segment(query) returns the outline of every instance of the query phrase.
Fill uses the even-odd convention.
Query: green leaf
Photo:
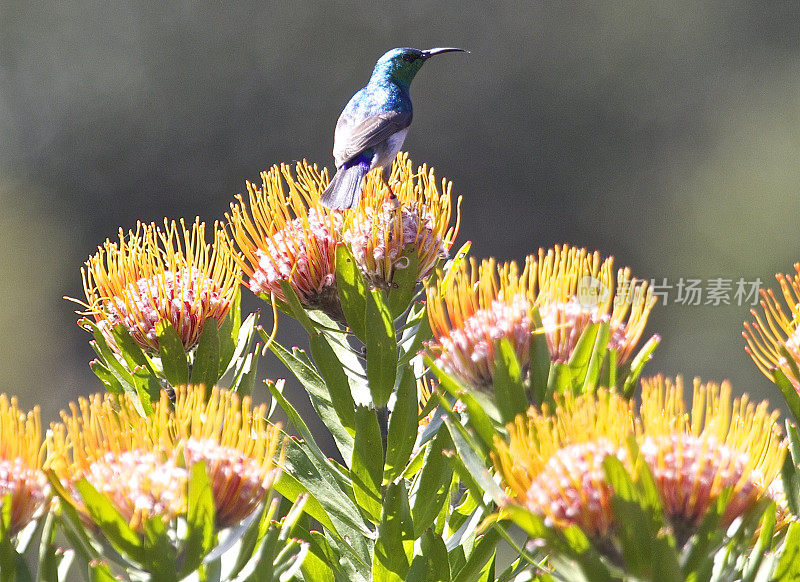
[[[470,425],[484,444],[484,450],[493,447],[494,437],[497,432],[491,419],[486,412],[484,407],[477,401],[472,392],[460,386],[456,381],[435,365],[427,354],[423,359],[425,363],[440,382],[440,386],[456,398],[461,400],[467,410]],[[447,404],[444,400],[442,404]]]
[[[220,366],[220,339],[216,320],[210,318],[205,323],[198,342],[194,357],[191,375],[191,383],[195,385],[201,385],[205,386],[207,397],[219,378]]]
[[[417,355],[423,346],[423,342],[430,340],[432,337],[432,332],[427,313],[427,305],[423,302],[418,302],[410,309],[406,324],[406,328],[402,334],[402,338],[399,343],[403,353],[398,362],[398,366],[405,366]]]
[[[132,337],[125,326],[120,324],[112,327],[112,335],[132,373],[139,397],[144,407],[150,415],[152,409],[151,402],[157,402],[160,398],[161,386],[158,380],[158,376],[150,360]]]
[[[408,464],[412,454],[419,424],[418,417],[418,399],[416,382],[412,369],[407,367],[403,370],[397,391],[394,407],[389,418],[388,429],[386,459],[382,483],[387,484],[397,478]]]
[[[314,324],[307,314],[289,281],[281,279],[279,283],[291,311],[291,315],[303,326],[307,333],[311,334],[315,333],[316,329]]]
[[[235,344],[232,355],[228,357],[221,356],[221,361],[226,366],[220,377],[228,374],[231,370],[235,370],[237,376],[241,374],[241,369],[243,366],[242,360],[245,359],[244,355],[249,349],[258,327],[257,326],[259,312],[255,312],[250,314],[238,329],[238,334],[235,340]],[[221,342],[220,348],[221,352],[224,346]],[[223,339],[222,332],[220,331],[220,338]],[[230,385],[233,389],[234,384]]]
[[[0,582],[14,582],[16,577],[17,563],[17,553],[11,542],[11,537],[8,532],[10,527],[11,517],[11,493],[8,493],[2,497],[2,506],[0,506]]]
[[[524,414],[528,407],[528,401],[523,383],[522,372],[520,364],[511,343],[506,337],[496,344],[496,349],[494,361],[494,382],[495,400],[503,423],[511,422],[520,414]]]
[[[599,381],[599,385],[608,387],[609,388],[614,388],[617,386],[618,372],[618,367],[617,363],[619,358],[617,349],[613,348],[607,350],[606,358],[604,360],[604,366],[602,378]]]
[[[187,575],[197,569],[203,558],[215,546],[215,529],[216,513],[212,488],[208,476],[205,462],[201,461],[192,464],[188,486],[186,523],[187,527],[185,541],[183,545],[183,563],[181,571],[183,576]]]
[[[639,577],[650,578],[658,571],[661,580],[673,580],[677,581],[681,579],[677,556],[674,548],[669,553],[669,545],[657,549],[656,544],[661,543],[657,537],[660,524],[655,518],[646,498],[643,498],[623,464],[615,456],[607,456],[603,461],[606,478],[614,491],[611,501],[627,571]],[[657,554],[660,562],[653,561]]]
[[[369,520],[376,524],[380,523],[382,502],[381,487],[384,462],[382,441],[376,411],[360,405],[355,412],[355,419],[356,429],[351,466],[351,475],[353,488],[357,504]]]
[[[395,262],[395,266],[392,277],[391,286],[388,292],[387,303],[393,318],[395,318],[402,314],[409,306],[414,296],[417,282],[418,266],[419,261],[416,244],[404,250]],[[397,267],[402,263],[406,264],[404,268]]]
[[[272,352],[279,358],[300,382],[304,387],[315,410],[332,435],[344,459],[348,459],[352,456],[353,438],[339,419],[339,414],[332,402],[328,387],[311,362],[302,350],[295,348],[290,352],[278,343],[273,341],[269,346]],[[306,425],[297,414],[291,421]],[[337,405],[341,408],[342,413],[346,414],[346,404],[341,402]],[[312,437],[310,431],[302,436],[311,442]]]
[[[462,425],[449,417],[445,417],[444,421],[449,430],[450,435],[455,446],[458,456],[472,477],[486,493],[487,493],[498,503],[505,499],[505,495],[492,477],[487,468],[489,461],[478,452],[478,448]]]
[[[309,552],[304,561],[301,568],[304,580],[324,582],[337,582],[337,572],[341,578],[341,573],[338,568],[338,559],[333,549],[328,541],[323,535],[316,531],[309,531],[298,528],[296,535],[301,539],[309,540],[310,545]]]
[[[335,476],[338,482],[344,484],[349,484],[349,476],[341,471],[321,450],[315,440],[308,426],[298,412],[288,401],[283,394],[283,389],[285,385],[285,381],[281,379],[276,382],[264,381],[272,397],[277,400],[282,409],[299,434],[305,441],[304,445],[313,455],[317,461]]]
[[[251,394],[256,382],[257,377],[258,355],[261,344],[256,344],[254,352],[246,355],[242,360],[240,369],[238,369],[235,377],[229,389],[235,392],[242,396]]]
[[[800,522],[792,522],[787,531],[786,537],[779,561],[772,579],[775,582],[795,582],[800,579]]]
[[[453,444],[448,432],[441,430],[436,436],[426,452],[417,485],[413,491],[415,495],[411,513],[414,525],[415,537],[420,537],[427,528],[432,525],[448,497],[448,493],[453,475],[453,466],[451,461],[443,452],[451,448]]]
[[[749,553],[745,565],[742,570],[742,582],[754,582],[766,555],[771,548],[775,527],[777,515],[777,504],[772,500],[766,507],[760,522],[758,538],[754,547]]]
[[[167,320],[163,320],[156,323],[156,328],[159,344],[159,348],[164,374],[167,381],[173,387],[178,386],[187,385],[189,380],[189,368],[185,350],[181,340],[177,332],[171,324]]]
[[[447,549],[442,538],[429,529],[423,533],[420,539],[420,553],[414,557],[405,582],[450,582],[451,580]]]
[[[582,385],[590,364],[600,329],[602,323],[589,323],[580,336],[570,357],[568,364],[573,377],[578,384]]]
[[[403,542],[414,539],[413,528],[411,520],[405,483],[401,480],[388,486],[382,510],[381,520],[375,545],[373,560],[373,582],[401,582],[405,580],[409,567],[409,562]]]
[[[599,324],[598,330],[587,367],[583,382],[582,393],[591,393],[597,389],[600,374],[603,362],[607,355],[607,347],[610,337],[610,325],[607,321]]]
[[[631,362],[630,367],[630,371],[624,381],[623,386],[623,395],[628,398],[632,396],[636,388],[639,379],[645,365],[651,358],[652,354],[660,343],[660,336],[654,334],[640,350]]]
[[[800,471],[797,466],[800,466],[800,435],[798,435],[797,427],[788,420],[785,424],[787,436],[789,443],[789,454],[786,455],[781,472],[786,500],[790,510],[795,515],[800,514]]]
[[[372,289],[366,294],[365,335],[365,341],[367,356],[366,370],[369,387],[373,402],[376,407],[382,407],[386,405],[394,387],[397,371],[397,345],[392,316],[383,298],[383,292],[379,289]]]
[[[120,579],[113,575],[111,568],[106,563],[100,562],[93,562],[89,564],[90,573],[92,582],[116,582]]]
[[[144,533],[144,542],[142,554],[142,561],[147,571],[151,574],[153,579],[165,582],[178,582],[178,574],[176,568],[176,554],[174,546],[170,543],[169,536],[165,525],[160,516],[156,516],[144,519],[142,525]]]
[[[535,308],[531,313],[533,331],[531,337],[529,350],[530,358],[530,371],[529,371],[531,391],[534,403],[538,406],[545,402],[548,397],[548,379],[551,362],[546,336],[544,332],[542,323],[538,308]]]
[[[314,360],[327,389],[331,403],[343,427],[353,434],[355,430],[355,404],[352,394],[348,377],[340,361],[323,333],[318,332],[310,335],[310,348]]]
[[[777,368],[772,370],[773,377],[774,381],[783,395],[789,409],[792,414],[795,421],[800,423],[800,397],[794,387],[783,372]]]
[[[308,499],[304,507],[306,513],[334,535],[339,536],[337,530],[330,517],[322,505],[297,478],[283,470],[279,475],[273,486],[274,490],[291,502],[296,502],[302,495],[311,495]]]
[[[483,570],[484,566],[495,556],[500,535],[495,528],[488,531],[477,540],[466,562],[453,579],[453,582],[472,582],[478,580],[479,573]]]
[[[553,394],[563,394],[568,391],[575,391],[573,375],[569,365],[562,362],[553,362],[550,366],[546,396],[546,401],[552,403]]]
[[[83,326],[91,329],[93,334],[94,341],[91,346],[98,352],[104,366],[113,376],[123,390],[131,395],[135,406],[140,415],[145,416],[145,410],[139,396],[139,391],[136,386],[136,381],[131,372],[124,367],[108,344],[103,334],[100,330],[96,323],[84,317],[79,323]],[[103,377],[99,375],[98,376],[103,382]]]
[[[219,371],[222,372],[226,370],[234,354],[239,338],[239,333],[241,326],[241,286],[237,284],[237,289],[231,306],[228,312],[218,328],[219,346]]]
[[[96,359],[89,362],[90,368],[100,380],[103,384],[108,392],[112,394],[122,394],[124,390],[123,386],[113,373],[97,359]]]
[[[95,489],[86,479],[82,478],[75,483],[75,487],[84,503],[91,520],[97,525],[104,535],[118,551],[142,563],[143,541],[138,534],[131,529],[127,522],[109,500]]]
[[[725,534],[719,527],[720,520],[732,496],[731,487],[722,490],[716,501],[708,510],[692,536],[683,546],[681,559],[683,573],[687,575],[693,572],[702,571],[713,566],[713,561],[708,557],[712,554],[711,549],[721,542]],[[681,545],[682,540],[678,539],[678,545]]]
[[[45,473],[53,491],[60,498],[61,524],[61,530],[68,539],[74,552],[82,558],[84,562],[88,563],[101,558],[87,532],[83,519],[74,506],[74,501],[52,469],[48,469]]]
[[[343,244],[336,246],[336,275],[337,289],[343,311],[349,327],[357,337],[364,340],[366,336],[366,329],[365,318],[367,286],[349,248]]]
[[[372,534],[363,523],[360,511],[339,485],[339,476],[333,472],[330,461],[322,462],[313,455],[309,455],[308,444],[292,438],[286,449],[286,459],[284,465],[284,471],[276,483],[274,489],[294,502],[297,498],[297,489],[295,484],[294,490],[283,485],[292,481],[284,481],[284,477],[292,477],[309,493],[317,500],[327,516],[327,520],[333,527],[330,531],[341,540],[346,542],[345,547],[348,553],[365,568],[369,562],[369,550],[366,542]],[[310,513],[315,507],[310,499],[305,509]]]

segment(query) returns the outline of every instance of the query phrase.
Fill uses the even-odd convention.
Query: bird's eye
[[[408,53],[410,54],[405,54],[402,56],[403,60],[407,62],[411,62],[415,61],[418,57],[418,56],[412,53]]]

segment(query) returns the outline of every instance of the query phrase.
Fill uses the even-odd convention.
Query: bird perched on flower
[[[377,62],[368,84],[353,96],[343,110],[336,125],[333,151],[337,172],[321,197],[321,204],[334,209],[350,209],[358,204],[362,179],[373,168],[390,166],[402,145],[412,120],[412,104],[409,93],[410,83],[427,59],[435,55],[454,51],[469,52],[463,49],[446,47],[423,50],[412,48],[395,48],[384,54]]]

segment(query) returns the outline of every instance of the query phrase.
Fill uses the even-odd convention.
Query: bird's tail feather
[[[336,173],[329,185],[321,196],[320,200],[321,204],[329,208],[336,209],[350,209],[357,205],[360,197],[362,180],[368,171],[362,164],[354,164],[353,166],[347,167],[341,167]]]

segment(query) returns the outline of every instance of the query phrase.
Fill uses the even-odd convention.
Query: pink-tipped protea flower
[[[565,362],[569,360],[581,335],[590,324],[608,322],[610,329],[609,349],[617,350],[617,366],[629,360],[642,334],[655,299],[646,281],[631,280],[629,268],[618,270],[615,286],[613,271],[613,258],[609,257],[601,262],[599,253],[564,245],[545,251],[541,249],[531,268],[536,269],[537,292],[533,303],[538,307],[552,362]]]
[[[343,230],[343,236],[363,274],[372,285],[391,291],[395,272],[409,267],[410,261],[407,255],[415,256],[417,262],[414,280],[421,281],[428,277],[439,258],[447,258],[458,230],[458,218],[455,227],[450,227],[451,211],[451,183],[443,180],[441,194],[437,188],[433,170],[423,165],[415,174],[407,154],[400,154],[394,162],[390,179],[391,191],[387,189],[379,173],[371,173],[367,176],[359,204],[353,211],[346,214]]]
[[[188,481],[188,472],[185,468],[178,466],[176,458],[157,452],[134,449],[130,451],[117,452],[108,452],[88,466],[83,475],[90,484],[107,498],[134,530],[140,529],[146,519],[157,517],[168,523],[186,511],[186,492]]]
[[[543,518],[546,524],[561,529],[576,525],[592,540],[597,549],[616,561],[622,554],[616,535],[619,525],[611,503],[614,491],[606,479],[602,460],[611,455],[619,459],[634,481],[640,479],[641,462],[646,463],[654,478],[668,527],[682,547],[715,505],[724,489],[732,494],[719,526],[724,529],[765,495],[777,495],[773,488],[787,450],[776,423],[777,412],[769,413],[766,401],[755,407],[745,397],[731,401],[730,385],[702,384],[696,380],[691,412],[685,410],[682,384],[659,377],[644,381],[640,415],[635,414],[632,402],[604,389],[577,397],[567,393],[556,396],[556,408],[531,409],[508,426],[508,440],[496,437],[493,459],[508,494],[506,504],[524,508]],[[639,458],[632,458],[631,438],[636,440]]]
[[[510,342],[522,368],[529,364],[529,349],[532,329],[531,306],[528,296],[529,270],[520,274],[514,262],[497,267],[493,260],[484,260],[479,267],[473,259],[470,263],[463,262],[452,272],[427,289],[428,314],[434,339],[426,344],[426,349],[440,367],[465,385],[488,392],[492,389],[497,345],[503,338]]]
[[[683,383],[679,377],[675,382],[660,376],[644,381],[641,407],[642,433],[639,440],[641,453],[654,475],[665,510],[679,537],[692,532],[708,512],[724,489],[730,488],[732,495],[723,515],[723,527],[753,506],[757,500],[767,492],[780,471],[786,451],[777,422],[778,412],[769,413],[766,400],[757,406],[748,402],[747,396],[731,401],[731,386],[726,381],[720,386],[712,383],[702,384],[699,379],[695,380],[691,413],[687,414],[683,400]]]
[[[343,320],[336,289],[335,268],[335,249],[341,238],[341,214],[330,210],[319,204],[319,197],[325,186],[324,176],[304,161],[297,164],[295,176],[288,165],[275,166],[261,174],[262,184],[260,188],[248,182],[248,203],[239,195],[226,216],[231,226],[231,236],[242,254],[238,262],[248,278],[247,285],[255,293],[267,301],[272,296],[283,303],[287,301],[280,284],[283,280],[288,283],[304,307],[311,309],[321,309],[339,321]]]
[[[174,406],[164,392],[150,416],[141,416],[136,409],[137,402],[128,395],[95,395],[70,406],[70,413],[62,412],[62,422],[52,425],[47,438],[48,453],[46,467],[52,469],[64,485],[74,506],[86,513],[74,483],[84,477],[97,489],[108,497],[133,528],[139,528],[147,518],[158,517],[167,522],[185,513],[187,486],[191,466],[200,461],[204,461],[214,497],[217,527],[224,528],[241,521],[265,500],[277,475],[276,460],[280,429],[265,422],[266,406],[253,407],[248,397],[240,399],[236,394],[214,388],[207,400],[205,386],[176,387]]]
[[[187,467],[204,460],[214,496],[218,527],[227,527],[240,522],[265,500],[278,473],[275,462],[280,438],[280,429],[265,422],[266,408],[264,404],[253,407],[249,397],[240,398],[237,394],[215,388],[206,401],[204,387],[177,388],[175,406],[175,438],[183,443],[184,455]]]
[[[800,262],[794,265],[796,274],[776,274],[780,286],[783,303],[772,289],[761,290],[761,305],[763,316],[754,309],[751,313],[755,321],[749,323],[745,322],[743,335],[747,344],[746,350],[758,367],[770,380],[774,380],[772,372],[777,369],[783,372],[796,391],[800,392],[800,376],[797,371],[800,364]]]
[[[434,338],[426,347],[438,364],[465,384],[483,390],[491,390],[496,344],[505,338],[511,342],[523,371],[529,364],[530,333],[544,333],[552,362],[568,362],[580,337],[590,324],[607,322],[610,330],[608,348],[616,350],[617,366],[628,361],[636,348],[655,300],[646,283],[631,278],[629,269],[620,269],[614,284],[612,258],[601,262],[599,254],[565,245],[527,257],[522,272],[513,261],[496,267],[494,260],[484,260],[478,269],[474,261],[460,263],[427,290],[428,314]],[[542,323],[541,329],[533,329],[533,310],[538,310]]]
[[[185,512],[188,472],[179,466],[177,452],[171,441],[169,429],[171,416],[169,409],[156,411],[149,417],[140,415],[132,398],[126,395],[95,394],[87,398],[79,398],[77,403],[70,403],[69,412],[61,411],[62,422],[52,424],[47,434],[47,456],[45,467],[52,470],[63,485],[69,501],[81,514],[86,521],[92,521],[74,484],[85,477],[92,486],[107,497],[134,530],[139,530],[146,519],[159,518],[167,523]]]
[[[602,463],[606,456],[617,456],[630,470],[631,464],[625,441],[636,432],[636,421],[631,402],[618,395],[601,389],[597,393],[576,397],[569,393],[558,395],[554,411],[544,404],[540,411],[532,407],[525,419],[520,415],[514,423],[508,425],[509,442],[496,438],[496,452],[492,456],[508,492],[507,503],[519,505],[540,516],[548,525],[563,528],[573,525],[580,527],[589,537],[597,541],[605,537],[613,527],[613,514],[611,506],[612,489],[606,480]]]
[[[10,537],[15,535],[31,522],[40,516],[48,502],[50,489],[46,477],[42,471],[42,437],[39,407],[26,414],[20,411],[16,398],[9,399],[5,394],[0,394],[0,508],[5,502],[6,498],[10,499],[10,521],[8,531],[4,533]]]
[[[97,253],[88,259],[82,273],[86,299],[87,315],[93,316],[112,347],[116,345],[110,329],[121,324],[144,350],[158,352],[157,323],[164,321],[170,323],[177,332],[187,352],[196,344],[206,323],[219,326],[233,303],[238,287],[238,273],[230,246],[215,225],[215,243],[212,248],[205,240],[205,225],[196,219],[190,232],[184,224],[165,221],[163,230],[154,224],[146,225],[140,224],[125,237],[121,229],[119,244],[107,240]]]

